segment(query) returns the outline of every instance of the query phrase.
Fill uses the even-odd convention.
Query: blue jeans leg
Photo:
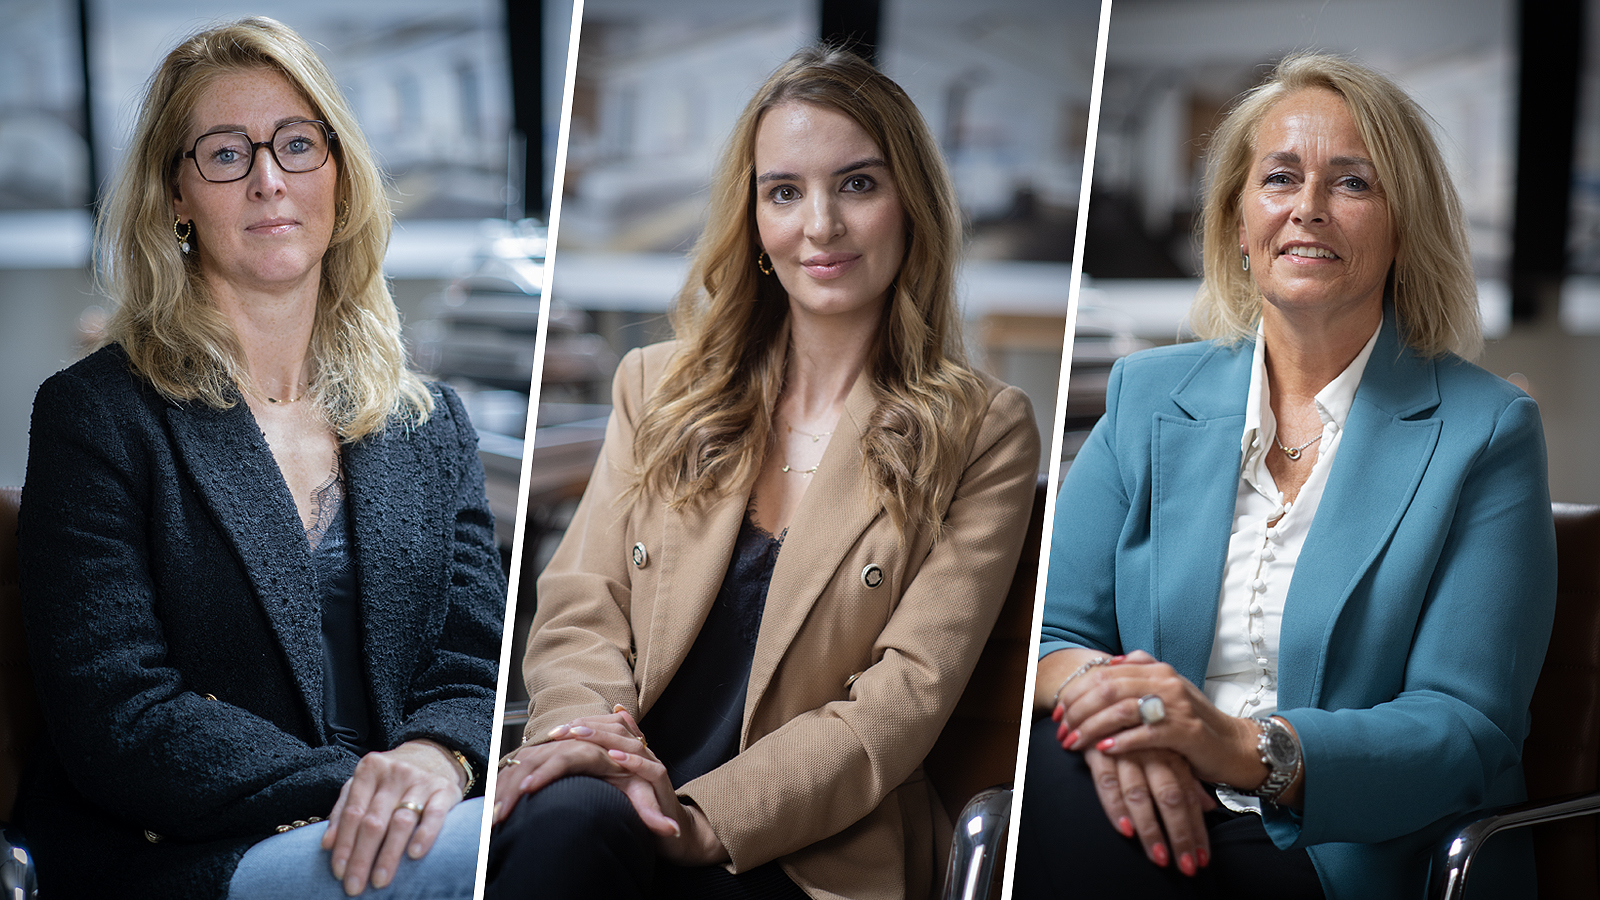
[[[332,876],[330,854],[319,846],[327,827],[324,822],[272,836],[252,846],[243,857],[231,881],[227,900],[279,900],[288,896],[308,900],[344,900],[342,884]],[[429,854],[417,861],[404,856],[390,885],[382,890],[369,889],[360,896],[374,900],[471,900],[479,850],[484,798],[479,797],[459,804],[449,811],[443,828]]]

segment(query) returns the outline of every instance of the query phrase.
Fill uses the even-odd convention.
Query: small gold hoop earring
[[[348,201],[340,200],[336,207],[336,215],[332,230],[332,234],[337,234],[343,231],[348,222],[349,210],[349,206]]]
[[[764,250],[758,253],[757,262],[758,269],[765,274],[770,276],[774,274],[774,270],[771,265],[770,259]]]
[[[188,223],[183,223],[180,218],[175,218],[173,226],[173,230],[179,244],[182,253],[187,254],[191,251],[190,239],[193,232],[193,225],[192,220]],[[185,225],[185,230],[181,232],[179,230],[179,225]]]

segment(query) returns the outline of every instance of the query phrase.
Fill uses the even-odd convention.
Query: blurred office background
[[[1098,0],[843,0],[585,0],[552,291],[552,311],[535,440],[516,634],[519,644],[534,607],[534,580],[559,539],[600,449],[615,363],[628,349],[671,337],[665,313],[687,274],[686,254],[704,226],[709,184],[720,152],[742,108],[767,76],[797,48],[819,39],[852,40],[915,100],[950,163],[967,226],[967,247],[959,290],[973,361],[1029,393],[1047,446],[1059,376],[1100,9]]]
[[[1207,137],[1232,100],[1262,77],[1276,60],[1295,50],[1324,50],[1351,55],[1393,76],[1428,112],[1465,205],[1488,345],[1478,363],[1526,388],[1540,402],[1549,448],[1552,494],[1558,500],[1600,503],[1600,476],[1591,450],[1600,438],[1600,169],[1600,8],[1577,0],[1115,0],[1111,22],[1068,416],[1067,460],[1103,409],[1105,380],[1111,361],[1132,349],[1181,339],[1189,302],[1198,284],[1198,245],[1194,238]]]
[[[419,363],[463,387],[479,423],[503,545],[508,552],[513,527],[537,306],[537,281],[506,324],[522,357],[502,363],[521,370],[520,380],[495,371],[477,379],[449,369],[449,339],[464,329],[450,315],[461,278],[485,266],[485,258],[520,253],[536,269],[554,162],[573,0],[208,0],[0,0],[0,175],[0,407],[0,484],[23,483],[32,394],[42,380],[82,355],[104,315],[105,299],[94,294],[89,268],[93,205],[115,172],[132,130],[144,84],[167,51],[189,34],[212,23],[249,15],[269,15],[293,27],[316,46],[346,93],[389,178],[398,220],[386,267],[412,343]]]

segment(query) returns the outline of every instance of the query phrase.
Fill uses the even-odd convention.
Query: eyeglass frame
[[[215,184],[228,184],[247,178],[253,171],[258,149],[265,148],[279,168],[287,174],[305,174],[322,168],[332,156],[334,147],[338,142],[338,135],[326,122],[318,119],[301,119],[282,123],[275,128],[270,138],[266,141],[252,142],[248,133],[237,131],[220,131],[208,132],[197,137],[190,150],[183,152],[179,158],[193,160],[197,173],[205,182]],[[281,129],[300,124],[318,124],[327,136],[327,153],[322,162],[312,168],[295,171],[284,167],[273,146],[273,141]],[[214,135],[231,135],[242,136],[249,148],[249,163],[242,174],[234,178],[219,181],[208,178],[201,167],[197,154],[199,142]]]

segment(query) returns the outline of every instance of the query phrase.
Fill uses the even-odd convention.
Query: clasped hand
[[[1138,836],[1148,857],[1160,867],[1173,863],[1190,876],[1209,863],[1209,844],[1202,816],[1217,803],[1200,781],[1252,786],[1260,782],[1266,773],[1254,751],[1256,725],[1221,712],[1187,679],[1143,651],[1133,651],[1070,680],[1061,690],[1051,717],[1058,723],[1057,739],[1065,750],[1084,752],[1100,802],[1113,827],[1126,836]],[[1162,720],[1146,725],[1138,711],[1141,697],[1159,696],[1166,712]]]
[[[388,751],[368,753],[360,760],[352,777],[345,782],[331,814],[320,846],[331,851],[331,869],[349,897],[358,895],[369,885],[379,889],[391,883],[403,853],[416,860],[428,853],[443,826],[448,811],[462,800],[465,775],[452,753],[433,741],[413,740]]]
[[[494,824],[504,821],[522,796],[534,794],[560,778],[572,775],[589,775],[607,781],[622,790],[649,831],[656,835],[658,852],[669,861],[683,865],[710,865],[728,860],[728,854],[700,809],[680,802],[663,763],[654,755],[633,717],[620,705],[609,715],[585,716],[553,729],[542,744],[525,745],[503,759],[496,784],[494,808]]]

